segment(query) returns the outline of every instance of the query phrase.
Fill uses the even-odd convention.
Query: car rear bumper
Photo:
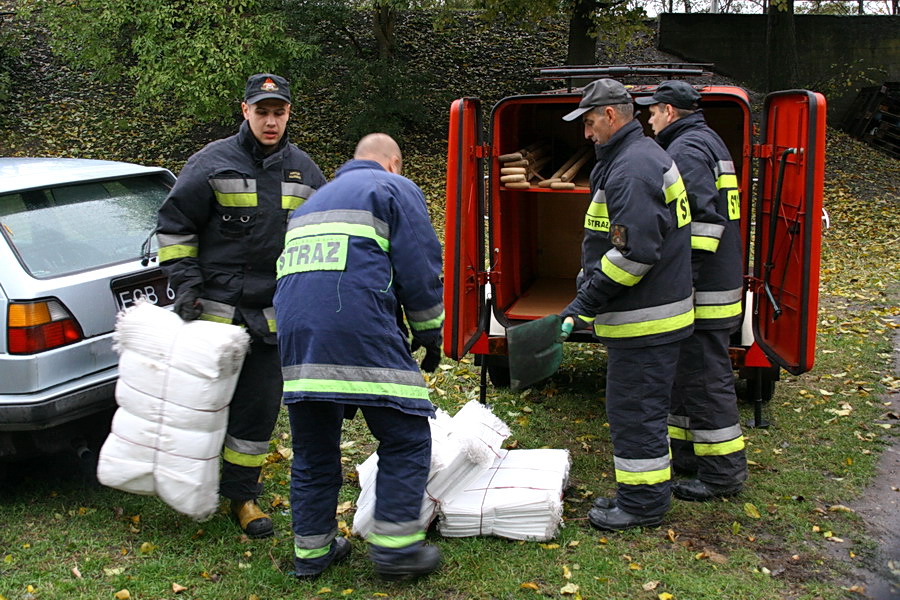
[[[114,367],[70,382],[31,394],[0,394],[0,432],[23,431],[34,431],[48,429],[101,411],[115,406],[114,392],[117,379],[118,369]]]

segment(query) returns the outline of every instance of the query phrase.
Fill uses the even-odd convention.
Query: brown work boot
[[[273,524],[271,518],[260,509],[254,500],[249,500],[243,501],[231,500],[231,512],[240,525],[241,529],[251,538],[262,538],[272,536],[274,532]]]

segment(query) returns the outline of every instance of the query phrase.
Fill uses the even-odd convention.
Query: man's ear
[[[245,119],[245,120],[249,119],[250,111],[250,106],[246,102],[242,102],[241,105],[242,113]]]
[[[398,156],[395,155],[390,158],[388,168],[389,172],[396,174],[401,174],[402,168],[402,159]]]

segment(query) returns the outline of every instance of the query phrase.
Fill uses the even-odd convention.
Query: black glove
[[[425,345],[426,351],[425,355],[420,364],[420,368],[424,371],[432,373],[436,370],[440,362],[442,355],[439,340],[436,343]],[[422,342],[414,337],[411,343],[411,352],[414,352],[423,346]]]
[[[202,304],[198,298],[199,294],[197,289],[193,288],[187,288],[177,296],[176,300],[173,307],[174,312],[185,321],[189,321],[196,320],[202,312]]]

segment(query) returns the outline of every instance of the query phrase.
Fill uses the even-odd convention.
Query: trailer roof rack
[[[573,85],[573,79],[593,79],[612,76],[625,79],[630,78],[665,77],[669,78],[710,76],[713,63],[638,63],[614,65],[585,65],[546,67],[540,68],[537,80],[565,80],[569,93],[579,86]]]

